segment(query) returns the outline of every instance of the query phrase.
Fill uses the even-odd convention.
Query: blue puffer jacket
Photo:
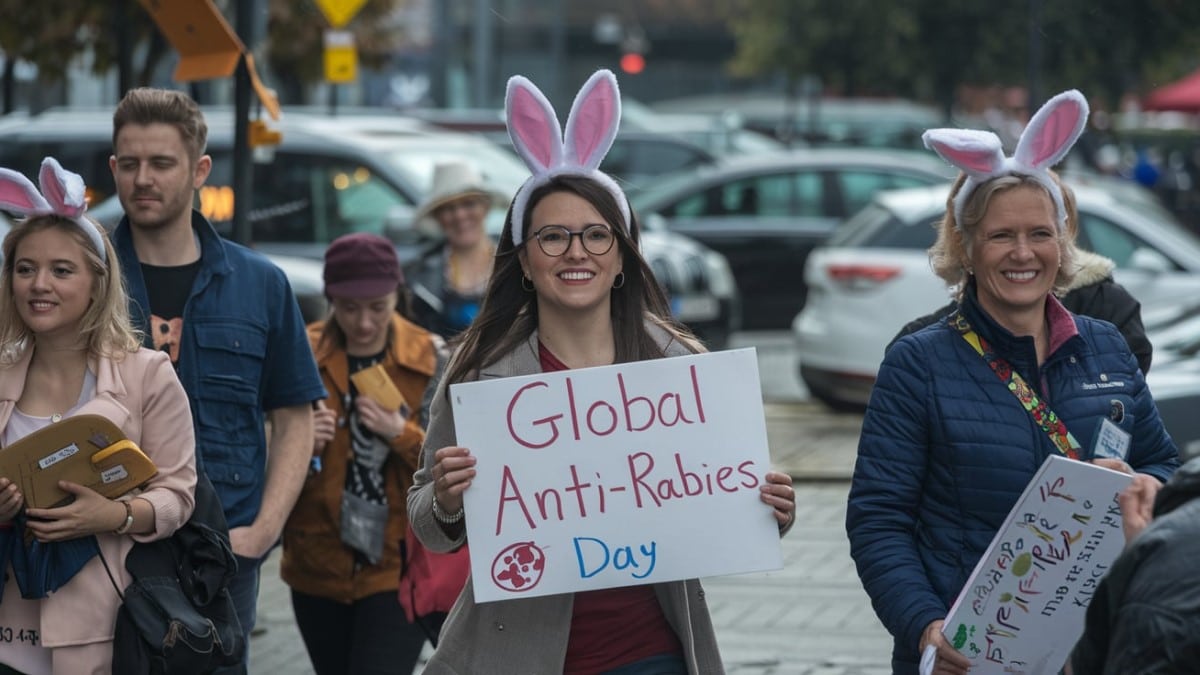
[[[847,513],[847,530],[858,573],[880,619],[894,637],[893,668],[895,673],[916,673],[921,632],[932,621],[942,619],[1015,502],[1045,458],[1058,451],[1046,433],[953,326],[943,320],[896,342],[886,354],[864,419]],[[981,310],[970,287],[960,308],[974,329],[1034,387],[1045,403],[1061,417],[1090,460],[1101,420],[1108,417],[1133,436],[1126,460],[1135,470],[1166,480],[1178,465],[1178,451],[1164,428],[1138,366],[1121,334],[1109,323],[1069,314],[1052,298],[1051,343],[1055,345],[1054,315],[1068,328],[1072,319],[1078,332],[1057,345],[1039,370],[1033,338],[1013,336]]]

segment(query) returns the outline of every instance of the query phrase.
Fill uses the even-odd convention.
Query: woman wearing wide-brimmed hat
[[[475,317],[492,268],[495,246],[485,230],[485,220],[490,209],[497,204],[503,205],[506,197],[488,185],[475,167],[465,162],[438,164],[435,170],[431,194],[418,209],[415,218],[416,228],[442,238],[439,244],[427,251],[406,270],[413,296],[413,310],[418,323],[429,330],[448,338],[465,329]]]

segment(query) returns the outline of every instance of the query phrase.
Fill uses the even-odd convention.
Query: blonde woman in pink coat
[[[5,236],[0,284],[0,443],[6,446],[39,429],[72,415],[99,414],[111,420],[154,461],[159,473],[142,489],[111,500],[83,486],[65,482],[59,486],[75,496],[72,504],[52,509],[27,508],[17,483],[0,475],[0,555],[6,576],[0,602],[0,663],[27,675],[110,673],[115,619],[120,602],[117,590],[131,583],[123,561],[135,542],[167,538],[192,515],[196,478],[192,424],[188,401],[166,354],[142,348],[128,320],[127,301],[115,252],[101,229],[83,216],[83,181],[49,157],[42,164],[40,192],[22,175],[0,168],[0,208],[28,216]],[[32,540],[78,552],[82,566],[41,587],[14,571],[14,561],[27,552]]]

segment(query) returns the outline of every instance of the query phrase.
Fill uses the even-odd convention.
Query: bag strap
[[[1079,459],[1081,455],[1081,447],[1062,421],[1046,404],[1008,362],[995,354],[987,341],[975,332],[961,312],[956,312],[950,322],[959,332],[962,337],[988,364],[1007,389],[1013,394],[1038,425],[1047,435],[1061,454],[1072,459]]]
[[[99,546],[99,542],[97,540],[97,552],[100,559],[110,581],[119,598],[124,602],[125,598],[123,593],[119,587],[103,553]]]

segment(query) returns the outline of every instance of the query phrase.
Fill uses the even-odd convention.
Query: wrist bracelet
[[[124,522],[112,532],[117,535],[124,535],[130,530],[134,522],[134,518],[132,509],[131,502],[127,500],[118,500],[125,508],[126,514]]]
[[[447,514],[442,508],[436,498],[433,501],[433,512],[435,519],[444,524],[454,524],[460,522],[464,516],[464,511],[461,507],[453,514]]]

